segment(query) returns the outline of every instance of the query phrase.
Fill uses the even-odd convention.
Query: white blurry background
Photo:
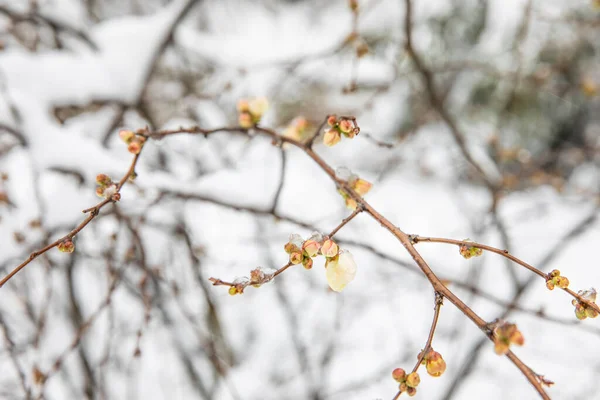
[[[262,124],[280,131],[295,117],[303,114],[316,127],[327,114],[356,115],[362,134],[329,149],[318,142],[315,149],[332,167],[346,166],[375,185],[365,199],[406,233],[475,240],[506,249],[544,271],[560,269],[576,290],[600,285],[599,258],[600,122],[598,111],[600,13],[592,1],[414,1],[414,48],[435,77],[437,95],[467,141],[468,150],[490,178],[503,184],[494,196],[465,159],[447,125],[430,102],[421,75],[405,51],[404,0],[361,0],[356,22],[346,1],[138,0],[0,0],[0,170],[4,175],[0,188],[0,266],[4,276],[33,251],[62,236],[83,220],[82,210],[97,203],[94,180],[98,172],[121,178],[132,159],[117,134],[118,129],[234,126],[236,100],[265,95],[272,104]],[[283,246],[292,232],[307,237],[314,228],[328,233],[349,213],[332,183],[305,154],[293,148],[277,149],[268,140],[223,134],[207,138],[182,135],[147,143],[133,185],[125,186],[119,205],[109,207],[76,237],[76,252],[67,255],[54,250],[34,261],[0,289],[0,397],[8,399],[391,399],[398,389],[390,374],[395,367],[411,368],[427,337],[434,306],[432,289],[397,241],[367,215],[360,215],[337,235],[343,247],[352,251],[359,266],[357,277],[340,295],[328,289],[321,260],[310,271],[294,267],[267,285],[232,298],[223,287],[210,287],[209,276],[231,281],[258,266],[277,268],[288,262]],[[466,262],[451,245],[419,244],[419,249],[438,276],[452,281],[449,287],[487,321],[503,316],[519,325],[526,345],[514,351],[536,372],[557,383],[548,392],[555,399],[598,399],[599,320],[577,321],[566,293],[546,290],[544,281],[490,253]],[[508,359],[497,356],[483,334],[449,303],[443,307],[433,347],[443,355],[449,368],[440,379],[423,375],[417,396],[423,399],[534,399],[538,395]],[[35,372],[52,373],[42,385]],[[356,49],[366,46],[370,52],[358,59]],[[283,188],[273,207],[283,170]]]

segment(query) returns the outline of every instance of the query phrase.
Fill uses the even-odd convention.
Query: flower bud
[[[353,189],[360,195],[363,196],[367,193],[368,193],[372,186],[373,185],[369,182],[363,179],[358,178],[354,181],[352,187],[353,185]]]
[[[249,111],[253,118],[255,122],[259,121],[267,110],[269,106],[268,101],[265,97],[261,97],[253,99],[249,102]]]
[[[101,186],[105,186],[109,185],[112,181],[111,178],[104,174],[98,174],[96,177],[96,183]]]
[[[409,374],[408,375],[406,379],[406,383],[409,388],[415,388],[418,386],[420,382],[420,378],[417,372],[413,372]]]
[[[240,127],[247,129],[253,127],[254,125],[253,119],[251,114],[247,112],[242,112],[244,113],[239,114],[238,122],[239,122]]]
[[[302,252],[298,251],[292,251],[294,252],[290,253],[289,260],[292,264],[296,265],[301,263],[303,259],[303,255]]]
[[[407,394],[411,397],[415,396],[417,392],[417,389],[413,387],[408,387],[406,391]]]
[[[229,291],[228,289],[228,293],[231,295],[235,295],[238,294],[237,288],[234,286],[230,286]]]
[[[99,197],[104,197],[105,187],[100,186],[96,188],[96,195]]]
[[[406,371],[401,368],[397,368],[393,370],[392,375],[393,379],[397,381],[398,382],[402,382],[405,380],[406,376]]]
[[[249,103],[247,100],[243,99],[241,100],[239,100],[237,104],[237,109],[239,113],[244,113],[249,112]]]
[[[322,255],[329,258],[335,257],[339,252],[339,248],[337,244],[332,240],[328,239],[323,242],[323,243],[320,250]]]
[[[350,120],[344,119],[345,120],[341,120],[338,125],[339,126],[339,130],[343,133],[349,133],[353,131],[353,124]]]
[[[465,243],[459,246],[459,252],[465,259],[469,259],[473,257],[477,257],[481,255],[483,251],[482,249],[473,246]],[[468,238],[462,241],[465,242],[471,242]]]
[[[128,151],[131,153],[136,155],[140,153],[142,148],[140,143],[141,142],[133,140],[135,141],[131,141],[128,146]]]
[[[308,257],[305,257],[302,261],[302,263],[305,269],[311,269],[313,265],[313,259]]]
[[[340,142],[341,138],[341,136],[338,130],[333,128],[327,130],[324,136],[323,143],[327,146],[331,147],[335,145]]]
[[[119,131],[119,136],[124,142],[128,144],[134,139],[135,135],[133,131],[123,129]]]
[[[303,247],[303,251],[310,257],[315,257],[318,253],[320,248],[320,244],[314,240],[309,240],[304,241]]]
[[[329,117],[328,115],[327,123],[329,126],[334,127],[336,125],[337,121],[337,119],[335,115],[330,115]]]
[[[435,377],[439,377],[445,372],[446,368],[446,364],[440,353],[436,352],[437,351],[430,350],[424,358],[426,369],[429,375]]]
[[[58,244],[58,250],[62,252],[68,253],[72,253],[73,252],[75,247],[73,241],[70,239],[66,239],[64,240]]]

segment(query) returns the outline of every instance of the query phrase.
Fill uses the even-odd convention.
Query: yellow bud
[[[124,130],[124,129],[119,131],[119,135],[121,139],[122,140],[126,143],[128,144],[133,140],[135,136],[134,132],[133,132],[129,130]]]
[[[234,286],[230,286],[230,287],[228,291],[229,294],[232,295],[236,295],[238,292],[236,287]]]
[[[73,241],[70,239],[65,239],[65,240],[59,243],[57,247],[59,251],[67,253],[71,253],[73,252],[75,247]]]
[[[400,368],[397,368],[392,371],[392,378],[398,382],[402,382],[404,381],[406,377],[406,373],[404,369]]]
[[[133,154],[139,154],[141,151],[141,146],[140,142],[136,141],[131,141],[128,146],[128,151]]]
[[[353,188],[359,195],[363,196],[367,193],[368,193],[372,186],[373,185],[369,182],[363,179],[358,179],[353,183]]]
[[[298,251],[292,251],[294,252],[290,253],[289,259],[292,264],[297,265],[295,264],[299,264],[302,262],[303,258],[302,252]]]
[[[331,147],[340,142],[341,138],[341,136],[338,130],[333,128],[328,130],[327,130],[324,136],[323,143],[327,146]]]
[[[311,269],[313,265],[313,259],[306,257],[302,260],[302,263],[305,269]]]
[[[268,100],[264,97],[261,97],[253,99],[249,102],[249,111],[253,117],[255,122],[259,121],[267,110],[269,105]]]
[[[313,257],[317,255],[320,248],[320,244],[314,240],[309,239],[304,242],[303,246],[303,250],[309,257]]]
[[[237,109],[239,113],[244,113],[249,111],[249,103],[247,100],[243,99],[241,100],[239,100],[237,104]]]
[[[321,254],[326,257],[331,258],[336,256],[339,252],[339,248],[337,244],[332,240],[328,239],[323,242],[323,244],[321,247]]]
[[[254,122],[251,114],[247,112],[243,112],[239,114],[238,121],[240,127],[247,129],[252,127],[254,126]]]
[[[409,386],[407,387],[415,388],[419,385],[420,381],[420,378],[417,372],[413,372],[409,374],[408,375],[406,379],[406,384]]]

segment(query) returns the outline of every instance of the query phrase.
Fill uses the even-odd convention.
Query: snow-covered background
[[[469,154],[502,189],[493,196],[464,157],[446,123],[431,105],[422,77],[405,50],[404,0],[361,0],[355,22],[346,1],[141,0],[0,0],[0,266],[3,276],[44,245],[66,234],[85,218],[80,211],[96,204],[94,177],[101,172],[120,180],[132,159],[117,134],[118,129],[231,126],[236,123],[235,102],[242,97],[266,96],[272,104],[261,124],[282,131],[295,116],[304,115],[316,127],[327,114],[356,115],[362,134],[329,149],[318,142],[314,149],[333,167],[345,166],[374,184],[365,200],[407,233],[478,241],[506,249],[546,272],[556,268],[569,278],[574,291],[600,285],[600,127],[598,89],[600,82],[600,13],[592,1],[454,0],[414,1],[413,46],[434,75],[438,94],[466,141]],[[329,290],[320,260],[311,271],[295,266],[260,289],[248,288],[242,296],[228,296],[226,288],[210,286],[209,277],[231,280],[258,266],[277,269],[288,262],[283,247],[291,233],[328,232],[350,213],[329,178],[300,150],[274,147],[268,139],[219,134],[208,138],[183,135],[148,142],[136,170],[139,178],[124,188],[119,206],[109,206],[76,237],[76,252],[67,255],[53,250],[36,259],[0,289],[0,398],[93,399],[391,399],[398,389],[390,374],[395,367],[411,368],[428,335],[434,305],[432,288],[394,237],[366,215],[358,215],[338,235],[341,245],[353,252],[359,268],[356,279],[340,295]],[[488,322],[502,316],[518,325],[526,344],[514,351],[537,373],[557,382],[548,392],[555,399],[600,399],[600,320],[576,321],[570,299],[563,291],[547,291],[543,280],[491,253],[467,262],[452,245],[418,244],[418,248],[438,276],[451,282],[448,286]],[[448,368],[441,378],[423,377],[416,396],[423,399],[535,399],[538,395],[509,360],[494,354],[493,346],[468,319],[447,302],[432,346],[445,357]],[[357,59],[356,50],[367,45],[370,53]],[[274,203],[282,175],[282,191]]]

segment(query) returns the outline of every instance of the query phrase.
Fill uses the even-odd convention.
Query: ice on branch
[[[362,197],[368,193],[372,187],[371,183],[365,180],[360,178],[355,174],[345,167],[341,167],[336,170],[336,176],[341,179],[346,180],[349,185],[356,193]],[[347,193],[344,190],[340,189],[338,191],[344,199],[347,207],[352,210],[356,210],[357,202]]]
[[[513,344],[520,346],[524,345],[524,338],[521,332],[517,328],[516,324],[513,324],[505,322],[497,322],[495,327],[493,330],[493,338],[495,346],[495,351],[498,355],[502,355],[506,354],[509,350],[510,345]]]
[[[482,249],[473,246],[469,244],[468,243],[469,242],[473,242],[468,238],[463,240],[463,242],[468,242],[464,243],[459,246],[459,252],[465,259],[469,259],[475,257],[481,256],[483,251]]]
[[[575,299],[571,302],[575,307],[575,314],[578,319],[583,320],[587,318],[595,318],[598,316],[598,312],[593,308],[584,302]],[[597,292],[595,288],[590,288],[590,289],[578,291],[578,295],[589,302],[595,304],[597,295]]]

